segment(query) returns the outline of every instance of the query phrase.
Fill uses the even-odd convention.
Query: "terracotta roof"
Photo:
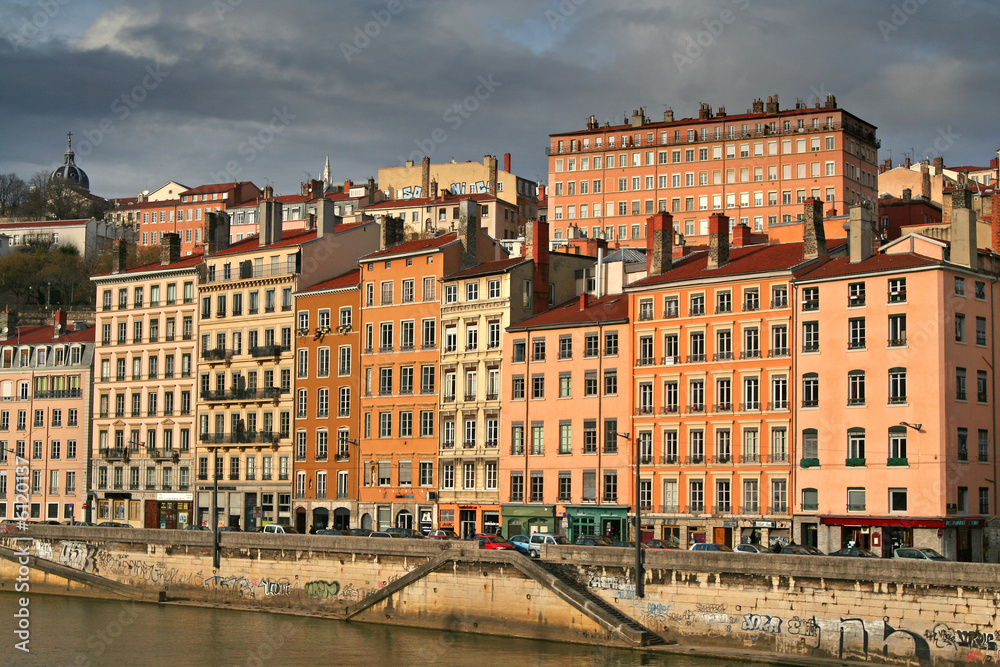
[[[799,280],[806,280],[821,279],[905,269],[916,267],[941,265],[940,261],[924,256],[908,253],[899,254],[877,254],[863,261],[851,264],[848,257],[837,257],[798,277]]]
[[[92,220],[88,218],[86,219],[60,220],[46,220],[38,221],[16,222],[0,223],[0,229],[14,229],[32,227],[65,227],[82,225]]]
[[[32,345],[48,343],[58,344],[63,343],[85,343],[94,341],[96,329],[92,326],[85,329],[64,332],[59,338],[54,338],[54,326],[50,324],[41,325],[21,326],[16,328],[5,341],[0,341],[0,345]]]
[[[280,241],[264,246],[269,249],[293,246],[307,242],[316,238],[316,230],[284,230]],[[214,253],[212,257],[250,251],[259,248],[259,234],[254,234],[232,244],[227,248]]]
[[[456,279],[478,275],[483,275],[495,273],[501,273],[519,264],[531,261],[531,258],[519,257],[515,257],[507,259],[483,262],[471,267],[454,273],[444,277],[444,280]]]
[[[441,196],[435,199],[429,198],[415,198],[400,200],[388,200],[365,206],[365,210],[388,208],[399,208],[432,205],[448,205],[455,204],[463,200],[484,201],[496,200],[496,196],[490,193],[476,193],[472,194],[464,194]]]
[[[202,251],[200,250],[191,255],[182,258],[178,261],[170,264],[164,265],[158,262],[133,267],[129,267],[124,271],[115,274],[110,271],[96,274],[92,277],[99,277],[120,275],[150,271],[173,270],[181,269],[196,266],[202,261]]]
[[[183,191],[179,194],[182,195],[197,194],[226,191],[230,189],[235,188],[239,185],[239,182],[228,182],[230,183],[211,184],[207,184]]]
[[[508,327],[510,331],[529,329],[537,329],[592,325],[603,323],[628,320],[629,300],[625,294],[615,294],[596,299],[588,296],[586,308],[580,310],[580,296],[575,297],[540,314]]]
[[[361,257],[358,261],[364,261],[377,258],[424,251],[439,248],[452,242],[457,240],[457,232],[450,232],[439,236],[426,239],[418,239],[401,243],[369,254]]]
[[[685,281],[701,278],[742,275],[765,272],[787,270],[803,262],[803,242],[753,245],[730,248],[730,259],[726,264],[716,269],[706,269],[708,254],[707,250],[696,251],[682,258],[675,258],[672,269],[660,275],[650,276],[631,284],[628,288],[649,286],[668,282]],[[828,250],[834,249],[828,244]]]
[[[360,268],[355,268],[341,275],[305,289],[299,291],[300,294],[306,294],[310,292],[346,287],[358,286],[360,283]]]

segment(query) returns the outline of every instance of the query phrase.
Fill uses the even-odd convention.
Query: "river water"
[[[17,594],[0,592],[0,665],[5,667],[124,666],[177,667],[200,665],[244,667],[336,666],[397,667],[444,665],[489,667],[669,665],[673,667],[724,667],[741,663],[685,656],[658,656],[642,652],[542,641],[504,638],[265,613],[31,594],[28,607],[30,614],[30,654],[16,649],[14,613],[19,607]]]

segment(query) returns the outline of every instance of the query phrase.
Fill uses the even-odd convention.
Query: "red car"
[[[501,536],[496,535],[478,534],[471,539],[474,541],[480,542],[485,549],[506,550],[515,550],[514,545]]]

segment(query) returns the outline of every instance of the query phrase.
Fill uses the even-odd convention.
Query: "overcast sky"
[[[943,154],[947,165],[987,165],[998,149],[1000,3],[995,0],[629,0],[364,0],[0,0],[0,173],[15,172],[24,178],[61,164],[68,130],[73,132],[78,164],[89,174],[92,191],[103,196],[130,196],[173,179],[190,186],[229,180],[249,180],[286,194],[308,176],[317,177],[329,153],[334,180],[362,181],[382,168],[428,153],[435,162],[513,153],[513,172],[535,181],[547,179],[546,145],[549,133],[583,129],[588,114],[616,123],[640,105],[655,120],[670,106],[678,118],[696,116],[700,101],[736,114],[749,108],[754,98],[778,93],[783,108],[833,92],[842,107],[877,126],[882,145],[880,159]]]

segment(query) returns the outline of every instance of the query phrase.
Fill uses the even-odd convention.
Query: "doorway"
[[[334,510],[333,525],[333,529],[343,530],[349,528],[350,518],[350,510],[346,508],[337,508]]]
[[[306,510],[302,507],[297,507],[295,511],[295,528],[298,533],[306,533]]]
[[[460,522],[460,537],[463,539],[471,539],[476,533],[476,510],[460,510],[459,520]]]

